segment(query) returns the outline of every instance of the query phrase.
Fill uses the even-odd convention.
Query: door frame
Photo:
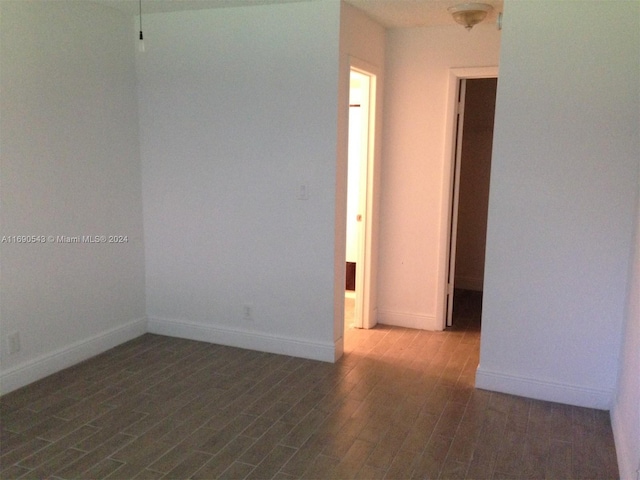
[[[349,128],[348,137],[349,141],[347,194],[348,198],[347,205],[347,240],[349,240],[349,226],[355,222],[356,248],[356,257],[350,259],[356,263],[354,298],[355,299],[353,328],[363,328],[363,314],[364,310],[363,297],[363,285],[365,285],[365,265],[367,260],[366,255],[366,227],[368,222],[367,207],[368,178],[367,174],[372,156],[370,151],[372,147],[370,127],[371,119],[370,111],[371,97],[371,85],[375,77],[358,69],[350,68],[350,80],[355,75],[359,76],[366,85],[361,91],[364,95],[358,108],[361,120],[360,128],[356,131],[352,131],[352,108],[351,87],[349,98]],[[351,190],[354,186],[358,194],[355,200],[357,204],[354,212],[349,210],[349,202],[353,200],[354,194]],[[352,184],[352,166],[356,164],[358,173],[357,186]],[[351,147],[352,139],[360,145],[358,156],[352,154]],[[349,243],[347,243],[347,253],[349,250]],[[354,134],[359,134],[356,140]],[[353,219],[350,215],[354,215]]]
[[[487,66],[483,67],[473,67],[453,68],[449,69],[445,147],[445,162],[443,174],[443,192],[444,198],[442,204],[441,218],[440,257],[439,261],[440,279],[438,283],[437,305],[436,306],[438,314],[437,323],[443,331],[447,325],[447,303],[449,271],[451,260],[451,244],[455,245],[455,239],[451,239],[452,229],[452,210],[454,206],[454,201],[456,170],[456,145],[458,114],[458,101],[460,84],[463,79],[498,78],[498,66]]]
[[[445,303],[445,327],[452,327],[453,306],[455,290],[455,275],[457,244],[458,218],[459,210],[460,184],[462,160],[462,147],[464,132],[464,121],[466,105],[466,84],[467,78],[459,78],[457,85],[457,93],[455,109],[456,116],[455,120],[454,147],[452,158],[452,174],[450,200],[450,214],[448,245],[448,256],[446,280]]]
[[[374,260],[375,256],[374,245],[375,224],[377,219],[374,207],[377,191],[375,179],[376,169],[376,160],[379,156],[379,120],[376,114],[379,106],[377,101],[379,88],[378,81],[380,74],[379,68],[355,57],[349,56],[349,76],[354,71],[369,77],[368,126],[366,172],[362,172],[360,185],[361,191],[360,196],[363,209],[363,217],[359,231],[363,233],[359,237],[358,260],[356,270],[355,310],[356,314],[355,326],[359,328],[373,328],[377,323],[375,312],[374,293],[372,277],[374,268]]]

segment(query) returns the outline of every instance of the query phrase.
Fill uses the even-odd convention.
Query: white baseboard
[[[344,337],[339,338],[335,343],[334,354],[334,362],[337,362],[344,353]]]
[[[638,451],[637,446],[631,445],[629,440],[633,438],[632,433],[633,431],[629,425],[629,419],[622,418],[618,409],[614,407],[611,411],[611,422],[614,438],[620,477],[623,480],[636,480],[640,472],[640,451]]]
[[[163,335],[201,341],[223,345],[247,349],[329,362],[335,362],[337,354],[342,354],[338,350],[342,348],[341,339],[334,343],[311,342],[306,340],[226,328],[190,322],[148,317],[147,332]]]
[[[109,349],[142,335],[146,332],[146,318],[141,318],[83,340],[75,342],[65,347],[21,364],[6,370],[0,371],[0,395],[8,393],[101,353]]]
[[[610,410],[614,391],[607,391],[556,383],[484,370],[480,365],[476,373],[476,388],[505,393],[536,399],[596,409]]]
[[[440,331],[444,328],[439,322],[438,324],[436,317],[412,313],[406,313],[379,309],[378,311],[377,320],[380,324],[433,331]]]

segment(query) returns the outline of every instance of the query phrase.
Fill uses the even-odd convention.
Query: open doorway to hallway
[[[447,289],[449,293],[447,301],[447,327],[454,326],[456,321],[465,323],[466,319],[473,318],[479,323],[480,317],[474,314],[470,316],[464,312],[481,310],[483,285],[488,205],[497,78],[460,78],[458,87],[457,128],[451,206],[450,260]]]
[[[369,328],[373,326],[373,322],[365,305],[369,296],[371,244],[368,237],[372,220],[371,204],[372,186],[371,178],[373,158],[373,131],[375,108],[375,75],[360,69],[351,68],[350,76],[348,142],[347,210],[345,255],[346,261],[345,298],[345,309],[344,328]]]

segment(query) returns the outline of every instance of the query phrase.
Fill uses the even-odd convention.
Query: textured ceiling
[[[346,2],[363,11],[382,25],[388,28],[401,28],[423,26],[454,25],[455,23],[447,11],[448,7],[462,3],[466,3],[466,0],[345,0]],[[340,1],[338,0],[142,0],[143,13],[167,12],[181,10],[190,10],[284,3],[292,3],[302,1]],[[91,0],[124,11],[132,15],[137,15],[139,10],[139,0]],[[495,7],[484,22],[496,23],[497,13],[502,10],[503,0],[479,0]]]

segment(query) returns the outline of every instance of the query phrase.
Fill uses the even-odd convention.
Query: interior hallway
[[[608,412],[556,404],[473,389],[479,349],[479,296],[459,294],[454,328],[441,333],[382,326],[369,330],[346,329],[345,356],[335,364],[300,359],[148,334],[83,363],[0,398],[1,441],[0,478],[255,478],[260,479],[327,478],[510,478],[607,479],[619,476]]]

